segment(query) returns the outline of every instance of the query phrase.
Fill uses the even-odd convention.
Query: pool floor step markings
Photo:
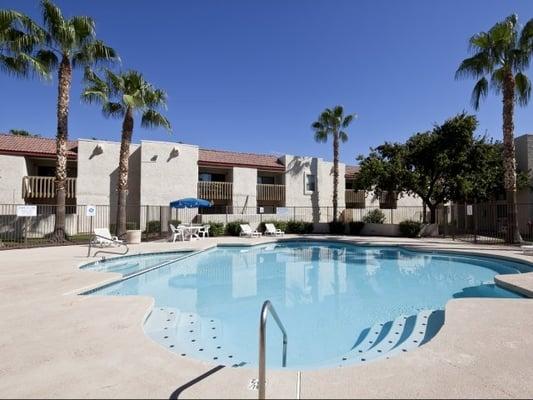
[[[146,334],[169,350],[182,356],[190,356],[218,364],[239,366],[238,357],[234,354],[226,354],[226,350],[221,346],[223,335],[222,327],[219,319],[201,317],[197,314],[192,312],[181,312],[177,309],[168,307],[155,307],[146,322],[144,328]],[[360,364],[379,359],[388,358],[396,354],[413,350],[420,346],[432,337],[441,327],[429,327],[432,316],[436,316],[435,320],[439,325],[443,322],[440,317],[441,310],[422,310],[418,314],[407,316],[402,315],[394,320],[376,324],[362,331],[352,349],[345,354],[324,363],[326,365],[332,365],[342,366]]]
[[[238,360],[234,354],[226,354],[225,350],[221,344],[223,335],[222,327],[220,321],[214,318],[203,318],[192,312],[181,312],[177,309],[162,307],[156,307],[146,322],[145,327],[145,333],[155,341],[161,344],[166,348],[182,356],[189,356],[202,359],[214,363],[237,366],[242,364]]]

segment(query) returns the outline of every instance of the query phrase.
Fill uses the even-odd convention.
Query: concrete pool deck
[[[176,356],[148,338],[143,332],[142,323],[154,302],[149,297],[103,297],[77,296],[79,292],[117,278],[118,274],[79,270],[79,265],[89,262],[86,245],[0,251],[0,308],[2,319],[0,334],[0,397],[168,398],[177,391],[180,398],[257,398],[257,391],[249,388],[250,381],[258,376],[255,368],[224,368],[214,371],[215,365]],[[533,382],[530,371],[533,358],[533,301],[529,299],[454,299],[447,304],[445,324],[439,334],[427,344],[415,351],[366,365],[301,372],[300,398],[351,398],[355,397],[420,398],[532,398]],[[477,252],[486,255],[502,256],[532,262],[533,257],[521,255],[518,247],[474,245],[442,239],[358,238],[350,237],[316,236],[353,242],[377,244],[401,244],[416,248]],[[222,243],[262,243],[273,239],[244,239],[223,237],[183,243],[154,242],[131,246],[130,254],[190,248],[199,249]],[[267,371],[267,398],[296,398],[299,378],[295,371]],[[533,293],[533,273],[498,277],[502,283],[526,293]]]

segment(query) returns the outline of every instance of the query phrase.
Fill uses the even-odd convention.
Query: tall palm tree
[[[101,41],[96,39],[94,19],[86,16],[76,16],[69,18],[64,17],[60,9],[49,0],[42,0],[41,4],[42,14],[46,36],[43,49],[38,52],[37,57],[42,62],[57,70],[58,78],[57,120],[55,185],[56,199],[56,213],[54,235],[55,240],[62,241],[65,237],[65,186],[67,174],[67,156],[68,124],[69,102],[73,68],[89,66],[102,62],[109,62],[119,60],[116,52]]]
[[[82,100],[89,103],[97,103],[102,105],[102,112],[105,117],[123,118],[119,164],[119,173],[117,185],[118,199],[116,230],[116,235],[120,237],[126,233],[126,210],[128,187],[128,164],[134,125],[134,115],[137,113],[141,115],[141,126],[149,128],[163,127],[171,132],[171,125],[167,118],[161,114],[158,110],[166,107],[166,94],[163,90],[157,89],[144,79],[141,73],[133,70],[116,74],[109,69],[105,70],[105,77],[100,77],[90,69],[86,69],[85,76],[86,85],[82,93]]]
[[[529,67],[533,41],[533,19],[529,20],[520,33],[517,15],[511,15],[501,22],[495,24],[490,30],[476,34],[470,38],[469,43],[473,56],[462,61],[456,73],[456,78],[467,77],[472,77],[478,80],[474,87],[471,100],[473,106],[477,111],[481,99],[488,95],[489,87],[493,89],[495,93],[503,95],[503,109],[504,183],[507,197],[509,222],[507,240],[512,243],[522,241],[518,226],[516,196],[516,168],[514,138],[514,106],[517,101],[519,105],[524,106],[528,103],[531,93],[531,83],[524,71]]]
[[[328,137],[332,135],[333,141],[333,161],[334,165],[333,176],[334,180],[333,201],[333,221],[336,222],[338,217],[338,189],[339,173],[338,169],[339,157],[339,151],[340,141],[345,142],[348,140],[348,134],[342,129],[346,129],[351,123],[356,116],[355,114],[344,115],[344,111],[342,106],[338,105],[332,109],[326,108],[320,115],[317,121],[313,122],[312,127],[314,131],[314,137],[317,142],[327,142]]]
[[[29,17],[17,11],[5,9],[0,11],[0,69],[9,74],[22,78],[26,78],[32,75],[36,75],[42,78],[50,79],[50,66],[39,59],[36,55],[36,51],[43,42],[45,38],[45,31]]]

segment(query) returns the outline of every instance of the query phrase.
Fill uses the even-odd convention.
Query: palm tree
[[[45,31],[29,17],[15,10],[0,10],[0,69],[9,74],[22,78],[26,78],[32,75],[36,75],[42,78],[50,79],[50,66],[39,59],[36,55],[35,50],[44,42],[45,36]]]
[[[342,106],[338,105],[332,109],[326,108],[320,115],[317,121],[312,124],[312,128],[314,131],[314,137],[317,142],[326,142],[330,134],[333,138],[333,161],[334,165],[333,176],[334,180],[333,197],[333,221],[337,222],[338,202],[338,189],[339,173],[338,169],[339,157],[339,141],[346,142],[348,139],[348,135],[343,129],[347,128],[356,116],[355,114],[344,115],[344,111]]]
[[[481,32],[471,37],[469,43],[474,55],[462,61],[456,73],[456,78],[467,77],[472,77],[478,80],[474,87],[471,100],[473,106],[477,111],[481,98],[488,96],[489,86],[498,94],[503,94],[503,106],[504,184],[507,198],[509,219],[508,241],[512,243],[522,241],[518,226],[516,198],[516,168],[514,138],[514,125],[513,120],[515,102],[524,107],[528,102],[531,94],[531,82],[524,73],[529,65],[533,41],[533,19],[529,20],[520,33],[519,30],[518,17],[512,14],[503,21],[496,24],[487,32]]]
[[[65,185],[67,174],[67,157],[68,123],[69,101],[73,68],[93,65],[99,62],[108,62],[118,60],[116,52],[101,41],[96,39],[95,32],[95,23],[92,18],[85,16],[75,16],[68,19],[63,16],[60,9],[49,0],[42,0],[41,7],[46,37],[43,49],[38,52],[37,57],[40,61],[58,71],[57,129],[56,142],[56,169],[55,174],[56,214],[53,238],[59,241],[65,240]]]
[[[120,237],[126,233],[126,208],[128,188],[128,163],[134,124],[134,114],[138,112],[141,116],[141,126],[149,128],[162,126],[171,132],[170,122],[158,110],[166,107],[166,93],[162,90],[155,88],[145,80],[141,73],[134,70],[116,74],[107,68],[103,79],[89,69],[86,69],[85,76],[86,85],[82,93],[82,100],[89,103],[97,103],[102,105],[102,112],[105,117],[123,118],[119,164],[119,173],[117,185],[118,199],[116,230],[116,235]]]

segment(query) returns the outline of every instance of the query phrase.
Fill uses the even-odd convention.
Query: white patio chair
[[[118,245],[124,242],[116,236],[112,236],[108,228],[94,228],[94,235],[93,243],[101,247]]]
[[[259,237],[263,234],[262,233],[257,231],[258,230],[253,231],[249,224],[240,224],[241,232],[240,231],[240,236],[250,237],[250,238],[255,237]]]
[[[202,228],[199,229],[198,234],[201,238],[209,237],[209,235],[210,225],[206,224],[207,225],[203,225]]]
[[[172,242],[174,243],[178,237],[181,237],[181,241],[184,241],[184,230],[179,225],[177,229],[173,224],[169,224],[170,229],[172,233]]]
[[[266,223],[265,226],[265,235],[274,236],[283,236],[284,234],[284,232],[279,229],[276,228],[274,224],[270,223]]]

